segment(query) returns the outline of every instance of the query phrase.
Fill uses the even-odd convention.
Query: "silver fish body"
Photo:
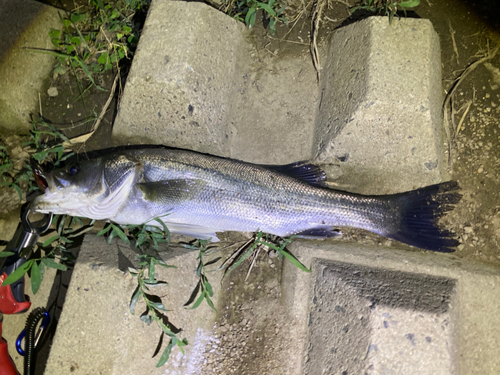
[[[293,172],[294,165],[281,170],[188,151],[163,148],[143,148],[119,151],[53,172],[47,176],[48,187],[44,195],[38,196],[31,206],[37,211],[107,220],[120,224],[158,224],[153,218],[161,218],[172,233],[179,233],[201,238],[217,240],[216,232],[229,231],[260,231],[280,236],[302,234],[334,236],[333,227],[343,226],[360,228],[424,248],[446,252],[454,243],[448,232],[440,230],[435,224],[437,218],[459,199],[453,184],[437,185],[412,192],[388,196],[362,196],[330,189],[289,176],[287,170]],[[410,240],[404,223],[412,217],[416,223],[410,223]]]

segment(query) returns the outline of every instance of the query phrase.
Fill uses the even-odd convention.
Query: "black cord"
[[[35,338],[37,330],[38,323],[44,318],[46,314],[46,310],[42,307],[38,307],[31,312],[27,319],[26,324],[25,348],[24,365],[24,375],[33,375],[34,371],[35,342]]]

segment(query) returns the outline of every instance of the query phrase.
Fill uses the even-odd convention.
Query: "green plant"
[[[40,164],[45,163],[50,163],[56,166],[74,154],[72,152],[66,153],[62,142],[70,142],[68,138],[41,118],[32,120],[32,129],[21,144],[21,146],[24,156],[17,156],[17,161],[15,156],[11,155],[12,151],[4,144],[0,145],[0,170],[1,186],[7,186],[17,191],[21,201],[23,198],[23,191],[31,192],[38,189],[32,167],[29,162],[30,157]]]
[[[213,289],[207,278],[205,268],[207,266],[215,263],[219,261],[220,257],[214,259],[205,263],[202,257],[211,249],[208,245],[210,241],[197,239],[192,244],[184,245],[186,248],[200,251],[197,258],[198,262],[198,266],[196,272],[199,280],[191,296],[184,306],[188,306],[194,302],[190,309],[193,309],[199,306],[204,299],[210,307],[215,311],[217,311],[211,299],[213,296]]]
[[[13,272],[3,281],[2,286],[6,286],[13,283],[25,275],[29,271],[31,270],[31,284],[32,292],[36,294],[41,284],[45,270],[45,267],[49,268],[53,268],[64,271],[68,270],[64,264],[57,262],[52,258],[45,257],[43,258],[31,259],[27,261]],[[9,252],[0,252],[2,257],[13,255],[15,253]]]
[[[382,14],[389,17],[389,22],[391,23],[394,16],[398,11],[402,10],[406,17],[406,10],[417,6],[420,4],[420,0],[408,0],[404,1],[398,0],[364,0],[363,5],[354,7],[351,9],[351,13],[361,9],[370,11],[375,13]]]
[[[305,272],[312,272],[304,265],[291,253],[286,248],[293,240],[295,236],[284,238],[270,234],[266,234],[260,231],[254,235],[253,241],[249,241],[239,248],[231,257],[226,260],[221,268],[225,268],[227,273],[230,272],[240,265],[246,259],[256,252],[263,248],[267,251],[271,250],[277,252],[279,259],[285,258],[298,268]]]
[[[54,73],[65,74],[69,68],[74,69],[81,69],[93,84],[92,74],[104,72],[118,66],[120,60],[130,57],[138,41],[138,32],[135,28],[133,18],[137,11],[146,12],[151,0],[89,0],[89,6],[86,12],[73,12],[62,18],[63,30],[51,29],[49,33],[52,43],[56,49],[58,62],[54,68]]]
[[[224,12],[238,20],[243,22],[251,28],[254,26],[256,20],[257,12],[262,9],[263,15],[266,21],[269,22],[269,27],[271,34],[274,34],[276,30],[276,26],[277,22],[282,22],[288,25],[288,20],[284,14],[286,6],[282,5],[280,0],[267,0],[263,1],[251,0],[224,0]]]
[[[159,325],[162,330],[162,335],[167,335],[170,339],[161,356],[156,366],[161,368],[168,360],[172,349],[177,345],[184,355],[184,346],[188,344],[186,338],[181,340],[177,335],[180,331],[172,325],[164,314],[167,311],[158,296],[150,295],[150,288],[169,285],[165,282],[155,278],[155,268],[157,265],[167,268],[175,268],[177,267],[168,265],[162,260],[150,255],[141,254],[137,256],[139,263],[139,269],[129,268],[129,271],[132,276],[137,277],[138,283],[137,287],[133,294],[130,304],[130,312],[135,315],[135,309],[138,301],[142,298],[146,305],[146,309],[141,315],[140,319],[148,325],[154,321]]]
[[[73,243],[73,238],[78,237],[91,230],[93,225],[93,220],[88,224],[83,224],[81,218],[64,215],[56,215],[53,221],[57,224],[54,230],[56,234],[46,239],[43,243],[38,245],[45,253],[44,257],[40,258],[29,259],[5,279],[2,285],[9,285],[25,275],[30,270],[32,292],[36,294],[43,280],[45,267],[66,271],[69,266],[73,265],[74,257],[67,246]],[[12,252],[5,252],[0,252],[0,257],[6,257],[15,254]]]

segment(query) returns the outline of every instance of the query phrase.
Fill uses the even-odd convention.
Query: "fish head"
[[[32,202],[31,207],[34,211],[43,213],[66,214],[73,216],[86,217],[99,220],[112,218],[125,199],[135,179],[137,164],[123,157],[99,158],[87,160],[77,163],[71,164],[67,167],[53,170],[52,172],[44,172],[39,169],[35,169],[36,180],[43,193]]]

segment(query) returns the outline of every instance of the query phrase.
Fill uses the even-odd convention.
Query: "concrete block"
[[[303,347],[304,356],[301,363],[296,362],[297,374],[354,373],[379,374],[383,373],[454,374],[475,374],[496,373],[500,372],[500,361],[496,354],[500,348],[500,324],[498,316],[488,313],[499,309],[500,303],[496,297],[500,291],[500,269],[465,261],[454,256],[432,253],[413,252],[362,246],[346,243],[296,241],[291,247],[291,252],[305,264],[313,267],[312,277],[285,261],[282,286],[284,302],[297,325],[297,335],[308,337]]]
[[[0,130],[16,133],[27,132],[31,125],[30,114],[37,111],[39,107],[39,94],[42,88],[43,82],[50,74],[56,59],[50,55],[34,52],[28,48],[52,49],[52,45],[48,34],[51,28],[57,29],[61,27],[57,9],[31,0],[16,1],[0,0],[0,12],[2,19],[0,30],[2,37],[0,41],[0,80],[2,84],[0,92]]]
[[[113,138],[120,144],[152,143],[187,149],[259,163],[271,163],[282,164],[311,158],[316,100],[318,93],[314,69],[308,53],[292,56],[285,55],[277,57],[266,50],[257,47],[245,25],[203,3],[160,0],[155,0],[152,4],[125,88],[113,130]]]
[[[231,132],[227,117],[232,95],[231,87],[235,74],[235,61],[240,50],[239,46],[244,44],[244,25],[203,3],[165,1],[157,0],[152,3],[128,80],[114,127],[115,136],[131,138],[131,143],[145,142],[160,143],[182,148],[190,148],[203,152],[209,152],[220,155],[227,155],[230,147],[223,140],[228,138]]]
[[[441,71],[439,39],[429,20],[407,18],[395,19],[390,25],[386,17],[372,17],[339,29],[332,37],[321,80],[321,99],[318,105],[316,138],[314,146],[317,162],[338,165],[342,173],[337,182],[355,192],[365,194],[379,194],[394,193],[442,182],[445,167],[442,160]]]
[[[67,374],[161,374],[196,373],[201,364],[201,356],[199,351],[204,349],[209,340],[216,313],[203,303],[193,311],[184,307],[198,281],[196,275],[197,259],[198,253],[181,248],[172,248],[161,254],[165,262],[178,268],[170,268],[156,267],[158,280],[168,281],[169,286],[156,288],[150,292],[162,297],[169,321],[178,328],[183,330],[180,334],[180,338],[187,337],[189,344],[186,348],[187,355],[183,356],[178,348],[173,349],[170,359],[166,367],[156,368],[156,364],[167,342],[166,336],[159,355],[152,359],[162,330],[153,322],[149,327],[138,318],[145,308],[143,303],[137,304],[135,316],[130,314],[129,303],[138,281],[125,271],[128,266],[133,266],[135,254],[124,242],[113,242],[109,247],[103,238],[88,234],[85,239],[75,266],[61,316],[53,342],[45,373],[50,375]],[[220,279],[215,276],[210,279],[216,296],[220,293]]]

